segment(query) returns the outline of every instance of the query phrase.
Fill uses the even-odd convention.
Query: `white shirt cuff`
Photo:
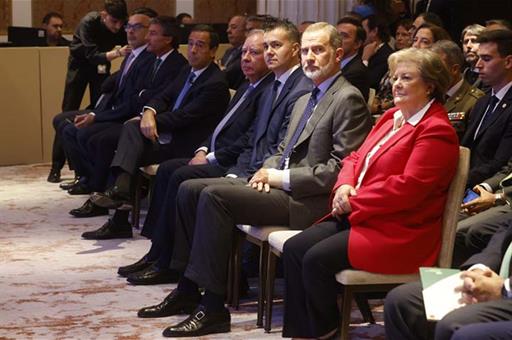
[[[97,115],[93,112],[92,112],[87,113],[93,116],[95,116]]]
[[[142,111],[140,115],[142,116],[144,113],[144,111],[149,110],[151,110],[156,116],[157,112],[154,108],[148,106],[144,106]]]
[[[204,146],[200,146],[202,147],[197,148],[194,153],[196,154],[196,153],[200,151],[205,151],[203,152],[208,153],[208,147]]]
[[[475,264],[471,266],[471,267],[467,269],[469,271],[477,269],[485,270],[489,270],[490,268],[483,264],[479,263],[477,264]]]
[[[215,164],[213,165],[217,164],[217,161],[215,157],[215,153],[213,152],[211,152],[206,155],[206,159],[208,160],[209,164]]]
[[[283,170],[281,170],[270,168],[267,169],[269,176],[269,184],[273,187],[280,188],[286,191],[290,191],[290,173],[289,169]]]
[[[239,177],[235,174],[226,174],[225,177],[228,178],[237,178]]]
[[[483,187],[486,190],[491,193],[493,193],[493,189],[491,187],[488,183],[482,182],[483,183],[479,183],[478,185]]]
[[[512,290],[510,286],[510,278],[506,278],[504,282],[504,288],[506,292],[506,298],[508,299],[512,299]]]

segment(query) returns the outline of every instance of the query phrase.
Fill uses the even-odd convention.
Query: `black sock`
[[[122,225],[129,225],[129,215],[130,211],[128,210],[115,210],[115,212],[112,218],[114,223],[117,225],[121,226]]]
[[[201,303],[206,309],[207,311],[216,312],[222,311],[224,308],[224,300],[225,300],[223,295],[216,294],[208,290],[206,290],[206,291],[202,298]]]
[[[131,176],[129,173],[125,172],[121,172],[118,176],[115,182],[115,184],[118,188],[120,192],[126,193],[130,193]]]
[[[187,294],[199,294],[199,288],[197,284],[184,276],[182,276],[179,281],[177,287],[178,291]]]

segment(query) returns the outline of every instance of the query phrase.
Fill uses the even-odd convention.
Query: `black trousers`
[[[436,323],[427,321],[426,319],[422,295],[422,287],[420,282],[415,282],[400,286],[392,290],[387,296],[385,300],[384,312],[386,333],[387,338],[395,340],[407,339],[414,340],[428,339],[445,340],[454,339],[451,337],[460,330],[462,332],[466,325],[501,321],[507,321],[512,320],[512,299],[502,299],[494,301],[484,302],[465,306],[455,310],[448,314],[441,320]]]
[[[55,132],[53,143],[52,152],[52,168],[60,170],[62,169],[66,161],[66,154],[63,145],[63,139],[62,135],[65,128],[69,125],[73,125],[73,121],[76,115],[86,113],[91,111],[87,110],[83,110],[81,111],[68,111],[62,112],[58,114],[54,117],[52,122]],[[72,163],[73,162],[69,161],[70,168],[72,168]]]
[[[247,180],[243,178],[211,178],[209,179],[194,179],[185,181],[180,185],[177,198],[176,225],[174,241],[174,250],[171,262],[171,268],[184,272],[186,277],[215,294],[224,295],[226,291],[228,262],[231,250],[233,235],[236,224],[267,225],[289,225],[289,212],[290,196],[282,190],[272,188],[270,193],[260,192],[247,186]]]
[[[220,177],[224,175],[226,169],[220,166],[214,165],[187,165],[190,159],[174,159],[163,162],[158,169],[153,193],[148,211],[141,234],[146,237],[151,238],[152,242],[150,253],[152,257],[158,257],[157,264],[158,268],[168,268],[169,266],[174,247],[174,237],[176,214],[176,201],[179,185],[186,180],[196,178]]]
[[[346,219],[341,222],[333,219],[310,227],[299,234],[289,239],[284,245],[282,258],[284,267],[285,287],[284,314],[283,337],[299,337],[316,338],[338,328],[340,317],[337,301],[340,285],[335,279],[335,274],[340,271],[351,267],[348,256],[349,223]]]
[[[98,74],[96,65],[86,65],[81,67],[75,68],[68,65],[68,69],[66,77],[64,95],[62,105],[62,111],[70,111],[79,109],[87,85],[89,85],[90,101],[89,108],[93,108],[101,94],[101,85],[105,79],[110,75],[108,74]]]
[[[166,144],[162,145],[157,143],[153,143],[144,136],[140,131],[140,120],[127,121],[123,126],[119,139],[117,150],[111,163],[111,167],[118,167],[131,175],[135,174],[138,167],[155,163],[160,163],[166,160],[174,157],[175,153],[170,144]]]

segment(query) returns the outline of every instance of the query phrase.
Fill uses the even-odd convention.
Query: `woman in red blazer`
[[[340,320],[336,300],[339,287],[335,280],[335,274],[343,269],[352,268],[379,273],[396,274],[415,273],[420,266],[429,266],[435,263],[440,247],[442,217],[448,189],[456,169],[458,157],[458,140],[442,105],[449,81],[448,71],[436,54],[428,50],[409,48],[390,55],[389,62],[395,107],[384,114],[370,133],[361,147],[343,160],[342,167],[332,193],[332,214],[285,243],[283,254],[286,287],[283,336],[319,338],[334,335]]]

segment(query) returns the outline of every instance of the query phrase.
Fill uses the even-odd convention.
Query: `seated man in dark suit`
[[[512,227],[508,227],[512,221],[512,215],[509,214],[508,225],[506,229],[502,229],[494,235],[486,248],[480,253],[474,255],[461,265],[461,269],[467,270],[462,275],[464,282],[462,289],[467,301],[466,305],[449,313],[436,323],[427,321],[422,296],[422,287],[420,282],[406,284],[393,289],[386,297],[384,311],[386,334],[389,339],[408,339],[412,340],[431,339],[441,340],[496,339],[509,339],[512,335],[512,292],[510,284],[512,269],[510,259],[512,253],[505,253],[512,241]]]
[[[240,67],[241,49],[245,39],[246,33],[246,17],[242,15],[234,15],[229,21],[227,31],[228,42],[233,46],[227,49],[220,61],[220,67],[225,72],[229,87],[232,89],[237,89],[244,80],[244,75]]]
[[[298,98],[311,90],[312,86],[311,81],[305,77],[299,65],[298,48],[295,53],[274,53],[269,48],[264,54],[268,57],[264,59],[263,31],[256,31],[260,55],[260,62],[266,67],[265,60],[269,63],[269,67],[272,71],[271,80],[274,84],[274,78],[283,83],[283,87],[274,103],[274,86],[268,86],[254,104],[253,110],[257,117],[249,131],[240,137],[236,143],[220,148],[215,148],[215,158],[222,162],[216,166],[215,162],[199,167],[192,165],[182,167],[175,171],[179,161],[169,161],[159,171],[159,175],[162,179],[162,189],[166,188],[165,200],[156,201],[150,206],[142,234],[152,238],[152,246],[149,252],[136,264],[120,268],[119,273],[128,277],[128,281],[135,284],[148,284],[163,283],[166,274],[172,274],[167,276],[176,278],[176,272],[168,269],[173,249],[173,239],[176,217],[176,201],[179,185],[187,179],[228,176],[250,176],[260,167],[266,157],[276,152],[278,146],[285,134],[292,108]],[[291,41],[299,45],[293,28],[290,34],[284,36],[278,41],[292,48]],[[289,26],[280,24],[266,28],[267,35],[271,32],[283,27],[288,30]],[[209,157],[199,150],[192,162],[201,162],[201,158]],[[244,47],[254,40],[252,30],[244,43]],[[248,56],[243,54],[242,63]],[[227,134],[232,129],[225,129]]]
[[[84,180],[80,179],[80,187],[76,190],[89,191],[105,191],[110,164],[114,155],[124,122],[138,115],[142,110],[144,104],[148,102],[150,98],[162,92],[177,76],[188,61],[177,51],[179,34],[174,25],[171,17],[161,16],[152,20],[149,25],[148,44],[147,50],[152,58],[146,62],[147,70],[137,81],[136,92],[131,95],[114,110],[109,110],[95,118],[95,122],[90,123],[87,127],[71,130],[71,126],[64,131],[68,133],[66,142],[67,148],[74,147],[74,152],[67,152],[76,156],[74,162],[80,165]],[[89,217],[108,213],[108,210],[93,205],[88,199],[81,208],[70,210],[71,214],[77,217]]]
[[[483,85],[480,78],[479,79],[477,68],[476,70],[475,65],[478,60],[478,44],[476,41],[479,35],[485,30],[484,26],[477,24],[472,24],[464,28],[461,34],[461,42],[465,60],[466,62],[466,67],[463,72],[464,79],[470,84],[476,87],[481,88]]]
[[[230,328],[230,313],[224,306],[224,296],[226,288],[226,277],[231,240],[236,224],[269,225],[287,225],[300,230],[328,212],[327,202],[329,193],[329,186],[333,185],[339,170],[340,159],[359,146],[371,127],[371,118],[366,104],[360,92],[342,77],[338,66],[342,56],[341,39],[334,26],[324,23],[317,23],[308,27],[302,36],[301,56],[304,73],[313,80],[316,87],[311,93],[301,97],[295,104],[287,133],[276,154],[266,160],[263,166],[250,178],[193,179],[184,182],[180,185],[177,202],[177,222],[171,267],[184,273],[175,290],[159,306],[143,308],[138,315],[144,317],[154,316],[163,309],[169,316],[184,310],[196,309],[187,319],[176,325],[168,327],[163,334],[168,337],[197,336],[206,334],[228,332]],[[265,44],[269,50],[279,53],[284,46],[275,43],[284,32],[278,29],[265,34]],[[205,287],[207,293],[201,298],[198,286]]]
[[[122,63],[120,71],[113,75],[113,87],[109,93],[102,94],[100,104],[93,111],[89,110],[76,116],[73,124],[68,124],[63,128],[61,137],[66,155],[75,168],[75,173],[81,179],[67,191],[71,194],[87,194],[95,190],[103,190],[104,188],[97,189],[92,186],[91,181],[95,164],[91,163],[94,154],[89,155],[85,149],[85,145],[92,136],[107,130],[120,130],[123,123],[138,113],[132,105],[137,95],[142,89],[143,81],[150,72],[150,67],[155,56],[147,50],[147,42],[146,38],[151,18],[157,15],[152,9],[141,8],[134,11],[130,17],[126,28],[127,38],[131,51]],[[102,148],[109,148],[105,144]]]
[[[188,40],[188,57],[189,67],[184,67],[177,78],[161,93],[147,103],[140,119],[135,119],[124,124],[115,155],[111,164],[111,170],[116,177],[115,184],[104,193],[98,193],[90,197],[92,202],[99,206],[117,208],[127,201],[131,201],[131,190],[133,177],[140,166],[160,162],[172,158],[191,157],[198,146],[213,130],[221,118],[228,104],[230,95],[224,75],[213,61],[219,42],[218,36],[209,25],[197,25],[191,30]],[[107,237],[132,237],[131,225],[116,225],[110,220],[97,230],[84,233],[83,237],[89,239],[98,239]],[[113,206],[112,202],[120,203]]]
[[[455,128],[460,140],[465,133],[467,119],[471,110],[479,98],[485,94],[482,91],[468,83],[463,77],[461,71],[464,64],[464,58],[461,50],[458,45],[451,41],[447,40],[441,40],[434,43],[431,49],[438,54],[439,54],[443,62],[447,67],[450,72],[450,86],[446,94],[447,98],[444,106],[448,113],[451,124]]]
[[[369,84],[370,88],[377,90],[379,89],[379,85],[382,78],[388,70],[388,65],[387,61],[390,54],[393,53],[393,49],[389,46],[390,34],[386,21],[380,15],[370,15],[361,22],[366,32],[366,39],[362,56],[363,63],[367,64],[370,79]]]
[[[99,99],[91,110],[65,111],[55,116],[53,120],[55,131],[52,154],[52,167],[48,179],[49,182],[60,182],[60,171],[68,157],[68,163],[72,166],[72,161],[65,153],[63,142],[61,141],[64,129],[72,122],[74,121],[75,117],[89,113],[93,111],[102,111],[106,110],[113,105],[123,101],[130,95],[130,91],[122,91],[125,96],[124,98],[118,94],[119,78],[120,73],[117,73],[104,80],[101,89],[101,97],[98,92]],[[134,43],[138,48],[145,44],[145,36],[140,34],[136,37],[132,32],[131,36],[132,42],[115,52],[121,56],[129,56],[132,50]],[[153,10],[145,8],[136,9],[132,14],[132,20],[147,26],[150,17],[157,15]],[[144,73],[147,66],[147,61],[141,60],[151,56],[144,51],[137,60],[134,74]],[[75,181],[68,184],[61,185],[61,188],[67,190],[77,182]],[[126,82],[132,91],[134,90],[134,82]],[[122,62],[122,67],[126,64],[128,57]],[[142,34],[147,31],[144,26]],[[145,46],[139,50],[140,51],[145,50]],[[129,31],[125,35],[130,36]]]
[[[471,188],[497,173],[508,161],[512,155],[512,63],[507,62],[512,58],[512,31],[504,30],[484,31],[477,40],[479,44],[479,61],[475,64],[479,71],[479,75],[483,82],[491,87],[491,93],[478,100],[470,114],[467,129],[460,144],[471,149],[470,168],[467,187]]]
[[[367,67],[363,63],[359,53],[366,39],[366,33],[360,22],[356,19],[352,17],[346,16],[339,20],[336,27],[342,38],[342,46],[344,53],[340,66],[344,77],[353,85],[360,90],[365,100],[368,101],[369,91],[369,76]]]

